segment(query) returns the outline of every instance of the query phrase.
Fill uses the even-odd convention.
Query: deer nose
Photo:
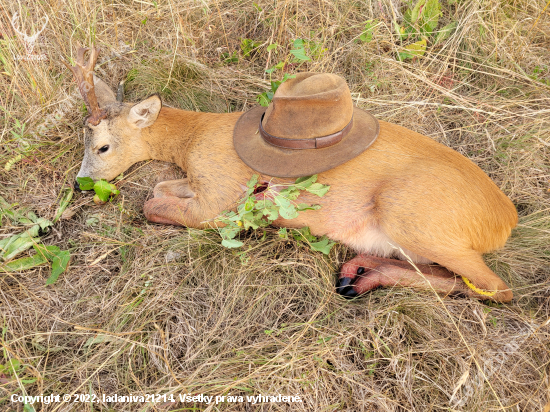
[[[75,191],[79,192],[83,191],[80,189],[80,185],[79,184],[75,179],[74,184],[73,186]]]

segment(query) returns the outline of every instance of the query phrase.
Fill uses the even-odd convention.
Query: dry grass
[[[83,153],[81,124],[82,112],[70,74],[60,62],[79,46],[94,41],[102,49],[100,74],[113,86],[126,77],[129,101],[160,91],[166,103],[184,109],[221,112],[245,110],[255,105],[255,97],[268,86],[263,70],[287,56],[289,42],[298,37],[314,41],[327,49],[323,55],[295,70],[329,71],[345,76],[358,104],[383,119],[408,127],[456,149],[482,167],[517,205],[521,221],[505,249],[486,257],[495,271],[514,287],[516,299],[510,305],[490,305],[467,299],[445,299],[404,289],[375,291],[359,301],[347,302],[332,292],[337,268],[354,253],[339,245],[328,258],[278,238],[275,230],[248,234],[244,253],[223,249],[216,233],[152,225],[145,221],[140,209],[155,183],[182,174],[172,166],[154,161],[134,166],[121,185],[125,214],[114,204],[96,208],[87,196],[77,196],[71,207],[74,217],[59,222],[44,242],[72,250],[71,268],[52,287],[44,287],[48,267],[13,274],[0,273],[0,319],[2,330],[0,364],[16,358],[25,366],[16,377],[0,375],[0,410],[23,410],[22,405],[9,402],[11,394],[116,394],[300,395],[303,403],[162,404],[111,403],[35,405],[36,410],[59,411],[231,410],[386,411],[549,411],[550,399],[550,205],[550,17],[543,0],[454,0],[442,4],[442,23],[459,22],[455,34],[418,61],[398,62],[394,55],[400,44],[393,30],[393,18],[399,21],[407,4],[397,1],[256,1],[182,1],[52,1],[24,0],[0,4],[0,142],[0,196],[52,219],[61,188],[74,179]],[[33,53],[47,55],[47,61],[34,62],[13,58],[26,52],[9,23],[15,11],[23,16],[28,33],[45,13],[50,20]],[[51,126],[46,133],[25,136],[34,148],[8,172],[2,167],[23,149],[11,133],[16,118],[25,123],[30,133],[46,122]],[[364,45],[358,39],[367,19],[379,19],[373,41]],[[251,57],[244,60],[239,46],[241,36],[263,43]],[[228,51],[242,55],[237,64],[222,64],[221,54]],[[278,55],[265,49],[273,41],[283,46]],[[17,231],[4,220],[0,237]],[[58,110],[59,120],[46,119]]]

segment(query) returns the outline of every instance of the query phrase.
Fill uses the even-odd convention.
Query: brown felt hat
[[[240,117],[234,128],[234,147],[244,163],[256,171],[275,177],[301,177],[323,172],[346,162],[362,153],[374,142],[379,132],[379,125],[377,119],[367,112],[353,106],[351,95],[345,80],[337,75],[325,73],[300,73],[279,86],[269,106],[253,108]]]

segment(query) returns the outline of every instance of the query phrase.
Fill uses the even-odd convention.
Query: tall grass
[[[286,68],[290,71],[328,71],[346,77],[356,104],[383,120],[398,123],[452,147],[479,165],[517,205],[521,221],[504,249],[487,256],[488,264],[513,287],[516,299],[510,305],[496,305],[464,299],[439,299],[432,294],[400,289],[377,290],[358,301],[346,302],[333,292],[336,271],[354,252],[338,245],[328,258],[279,237],[274,230],[249,234],[241,251],[224,250],[216,233],[147,224],[140,210],[155,183],[184,175],[174,166],[157,162],[138,164],[125,174],[118,202],[97,208],[84,194],[76,198],[65,218],[43,241],[72,251],[71,267],[52,287],[45,287],[46,266],[20,273],[0,273],[0,365],[20,363],[16,370],[0,372],[0,410],[23,410],[9,400],[11,394],[116,394],[300,395],[302,403],[148,404],[127,403],[35,404],[36,411],[79,410],[200,410],[417,411],[464,410],[549,411],[550,227],[550,17],[544,1],[444,0],[438,29],[456,21],[456,30],[439,46],[429,43],[424,57],[399,61],[396,56],[406,46],[393,27],[414,4],[398,1],[174,1],[25,1],[0,4],[0,196],[49,219],[55,214],[61,188],[73,181],[83,155],[82,128],[83,109],[70,73],[61,62],[73,58],[77,46],[94,43],[102,49],[97,73],[113,87],[125,79],[127,100],[134,101],[158,91],[166,104],[189,110],[224,112],[246,110],[256,105],[255,97],[270,86],[266,69],[286,59],[296,37],[305,40],[311,61]],[[18,12],[19,28],[31,34],[47,14],[50,20],[31,53],[48,57],[44,60],[29,59],[22,38],[13,31],[11,19]],[[369,43],[360,39],[368,20],[375,22]],[[251,39],[259,45],[245,57],[241,39]],[[3,218],[0,237],[10,236],[16,229]],[[26,125],[23,131],[15,127],[17,119]]]

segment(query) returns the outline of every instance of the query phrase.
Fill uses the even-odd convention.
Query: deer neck
[[[142,130],[142,140],[145,144],[150,159],[158,160],[175,163],[186,171],[186,157],[187,149],[193,139],[201,137],[197,135],[197,125],[204,122],[204,118],[208,114],[181,110],[172,108],[163,107],[153,125]]]

